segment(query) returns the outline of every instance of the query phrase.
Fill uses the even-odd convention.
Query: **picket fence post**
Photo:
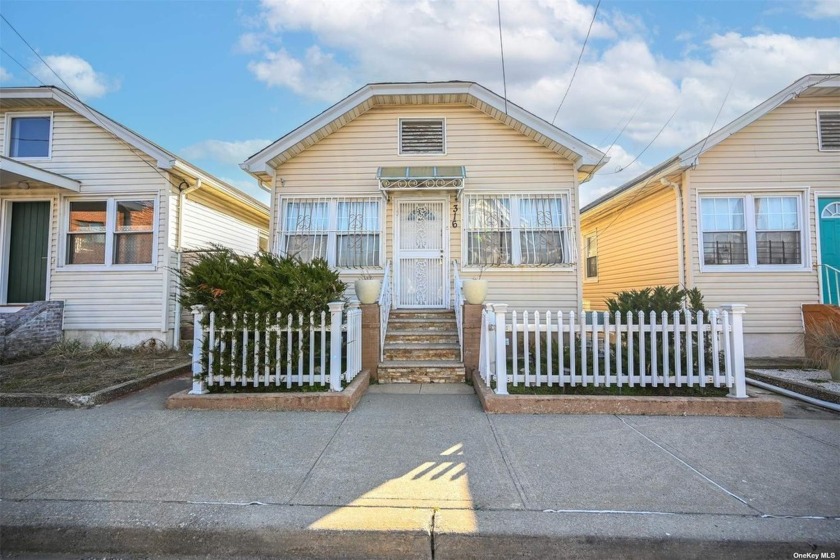
[[[730,314],[731,334],[731,364],[734,380],[728,396],[734,398],[747,398],[746,385],[744,355],[743,322],[743,317],[747,306],[743,304],[729,304],[721,307]]]
[[[507,385],[506,356],[506,344],[505,346],[506,328],[505,315],[508,304],[494,304],[493,309],[496,320],[496,329],[495,333],[496,339],[496,394],[503,395],[508,395]]]
[[[330,390],[339,392],[342,390],[341,381],[342,368],[341,365],[342,333],[342,318],[344,302],[332,302],[328,304],[331,317],[330,330],[331,334],[330,347]]]
[[[197,305],[190,308],[193,314],[194,320],[193,347],[192,352],[192,372],[193,384],[189,394],[194,395],[200,395],[209,393],[206,387],[202,363],[202,355],[204,339],[204,331],[202,325],[206,309],[204,305]]]

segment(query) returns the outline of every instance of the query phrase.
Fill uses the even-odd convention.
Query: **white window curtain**
[[[380,267],[381,213],[380,199],[369,197],[356,198],[332,198],[314,199],[288,198],[282,201],[283,215],[280,246],[282,253],[295,256],[306,262],[319,258],[327,261],[330,266],[343,268]]]
[[[493,266],[516,265],[534,266],[557,265],[574,262],[574,243],[568,217],[566,195],[527,194],[507,195],[492,195],[470,194],[466,196],[466,211],[465,228],[467,264],[477,266]]]
[[[750,266],[773,265],[803,265],[801,196],[792,195],[772,196],[743,195],[736,197],[705,196],[700,199],[700,215],[702,231],[703,261],[705,265],[733,265]]]

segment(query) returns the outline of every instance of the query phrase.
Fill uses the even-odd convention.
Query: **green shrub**
[[[327,311],[329,302],[342,300],[346,286],[339,279],[338,272],[330,269],[326,261],[319,259],[306,263],[293,256],[278,256],[265,252],[260,252],[255,255],[240,255],[227,248],[215,247],[200,254],[198,259],[189,269],[180,275],[182,290],[180,301],[186,309],[196,305],[204,305],[208,312],[227,315],[243,313],[274,316],[279,313],[283,316],[303,314],[308,320],[309,313]]]
[[[702,295],[698,289],[685,290],[677,286],[668,287],[660,285],[652,288],[648,287],[640,290],[629,290],[615,293],[615,298],[606,299],[606,304],[610,313],[620,312],[623,318],[628,311],[635,313],[643,310],[647,321],[651,311],[655,312],[658,320],[664,310],[670,315],[675,311],[686,309],[694,313],[698,311],[705,311]]]

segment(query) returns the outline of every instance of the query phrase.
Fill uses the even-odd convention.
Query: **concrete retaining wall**
[[[44,353],[49,348],[62,340],[63,315],[64,301],[43,301],[33,303],[14,313],[6,313],[0,314],[0,361],[9,361]]]

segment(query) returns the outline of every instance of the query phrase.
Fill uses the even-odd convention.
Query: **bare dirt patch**
[[[0,364],[0,393],[85,394],[139,378],[189,362],[189,355],[180,351],[139,348],[116,348],[105,345],[86,347],[64,343],[44,355],[12,363]]]

